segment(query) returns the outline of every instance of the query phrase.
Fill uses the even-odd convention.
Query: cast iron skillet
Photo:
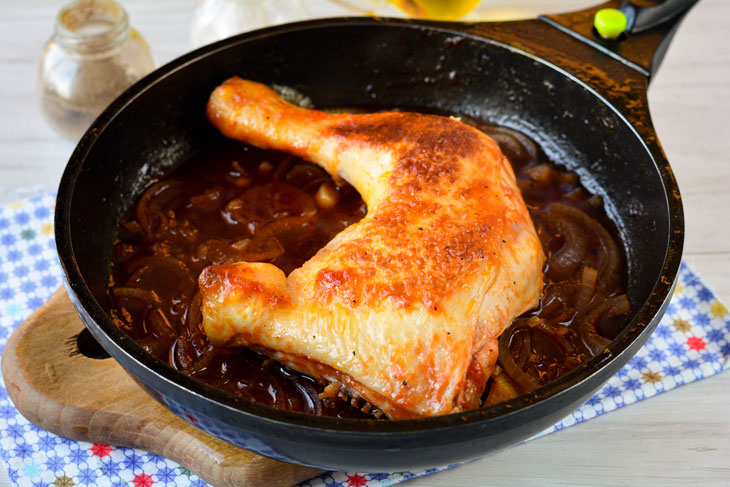
[[[592,10],[519,22],[466,24],[359,18],[321,20],[278,26],[233,37],[192,52],[155,71],[124,93],[100,116],[79,143],[66,168],[59,189],[55,216],[56,239],[69,293],[83,321],[96,339],[147,391],[179,415],[212,435],[271,457],[329,469],[384,471],[431,467],[471,459],[528,438],[561,419],[588,398],[638,350],[656,326],[665,309],[680,263],[683,235],[683,215],[678,189],[650,122],[645,90],[684,11],[643,34],[627,34],[623,41],[599,42],[591,32]],[[231,75],[293,87],[312,98],[316,106],[383,106],[414,107],[475,117],[523,131],[537,140],[553,159],[578,172],[586,187],[601,195],[624,240],[630,275],[628,291],[633,308],[628,326],[602,354],[553,383],[505,403],[459,414],[425,419],[390,421],[332,419],[278,410],[242,400],[187,377],[148,354],[115,326],[108,316],[108,264],[119,221],[149,184],[163,177],[191,153],[222,139],[206,120],[203,108],[212,89]]]

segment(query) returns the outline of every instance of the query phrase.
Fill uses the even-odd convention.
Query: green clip
[[[621,10],[610,8],[605,8],[596,12],[594,19],[594,26],[599,35],[604,39],[608,39],[611,40],[616,39],[625,32],[627,25],[627,19],[625,14]]]

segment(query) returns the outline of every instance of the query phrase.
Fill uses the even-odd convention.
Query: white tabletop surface
[[[730,485],[730,374],[722,373],[561,431],[443,473],[411,481],[407,485],[423,487],[480,485],[507,486],[541,485],[643,486]],[[730,134],[730,0],[702,0],[683,22],[648,95],[655,127],[677,177],[684,201],[686,232],[684,257],[724,302],[730,304]],[[20,195],[16,188],[38,186],[54,189],[74,144],[61,139],[45,124],[37,104],[34,84],[36,59],[52,30],[55,14],[64,2],[48,0],[0,0],[0,203],[6,203]],[[160,65],[191,49],[190,26],[194,4],[193,0],[120,0],[129,13],[132,23],[148,40]],[[551,12],[592,5],[591,0],[487,0],[490,14],[502,15],[509,4],[510,12]],[[342,2],[305,2],[316,13],[346,14]],[[4,473],[0,472],[0,487],[7,485]]]

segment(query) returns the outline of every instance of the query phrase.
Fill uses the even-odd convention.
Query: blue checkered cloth
[[[683,263],[675,294],[663,319],[644,347],[595,395],[570,415],[538,436],[550,433],[719,372],[730,365],[730,315],[727,309],[687,265]],[[22,487],[45,486],[125,486],[132,487],[171,486],[206,486],[204,482],[184,467],[161,457],[136,449],[73,441],[42,430],[21,416],[10,401],[0,379],[0,455],[12,483]],[[57,259],[53,237],[52,219],[55,196],[50,192],[0,208],[0,351],[8,337],[29,315],[52,295],[61,284],[61,269]],[[444,469],[431,469],[415,472],[376,473],[334,472],[326,473],[301,484],[307,487],[385,487],[416,477],[430,474]]]

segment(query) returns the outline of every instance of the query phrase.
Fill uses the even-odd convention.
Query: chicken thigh
[[[265,85],[233,77],[214,90],[207,105],[207,119],[225,135],[259,147],[287,152],[319,164],[334,177],[354,185],[368,206],[365,218],[342,231],[312,258],[287,276],[271,263],[245,263],[208,266],[198,279],[203,299],[203,328],[214,345],[252,347],[306,374],[345,386],[353,395],[360,396],[392,418],[431,416],[477,408],[497,358],[497,338],[515,317],[537,305],[542,287],[543,251],[509,165],[496,143],[483,133],[453,118],[411,113],[333,114],[300,108],[287,103]]]

